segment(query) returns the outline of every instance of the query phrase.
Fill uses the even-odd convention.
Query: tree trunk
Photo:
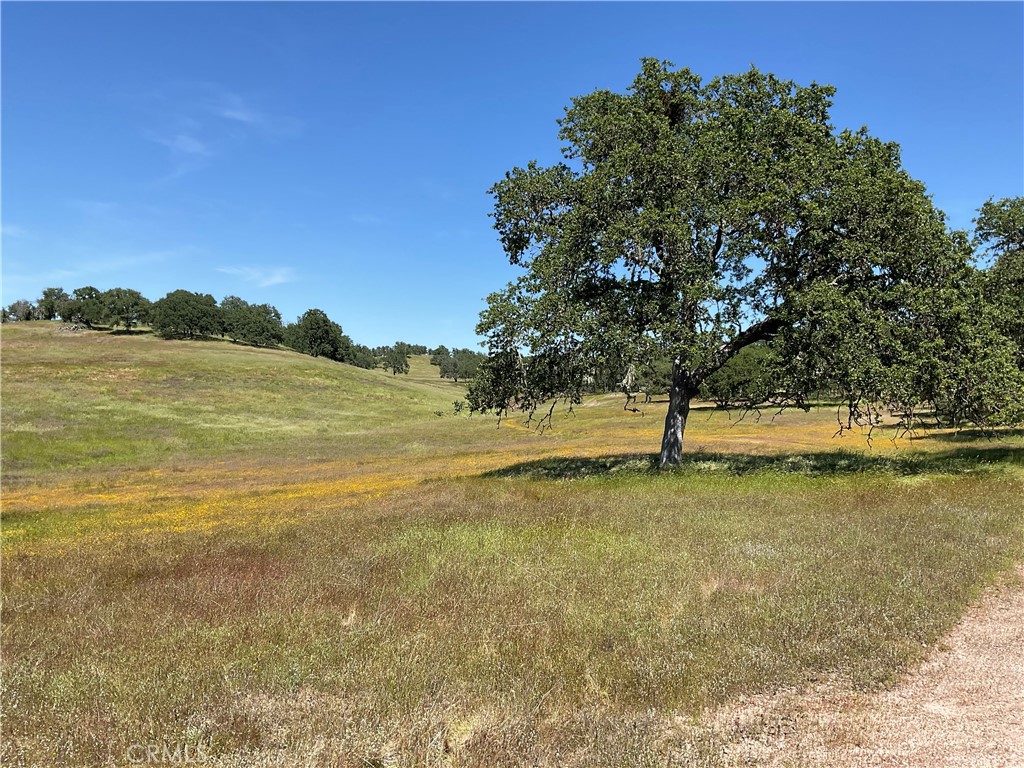
[[[677,465],[681,462],[684,432],[689,411],[692,389],[687,372],[676,363],[673,368],[668,411],[666,416],[664,432],[659,461],[659,468]]]

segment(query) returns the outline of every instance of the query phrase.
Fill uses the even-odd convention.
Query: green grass
[[[451,409],[451,393],[422,375],[414,381],[281,350],[254,349],[224,341],[189,342],[159,340],[147,335],[116,336],[95,331],[56,336],[50,323],[4,328],[3,393],[4,466],[8,474],[58,470],[90,470],[111,466],[151,466],[181,457],[197,458],[270,449],[285,456],[304,453],[311,440],[336,442],[395,427],[431,421],[434,409]]]
[[[694,764],[719,765],[723,747],[700,717],[743,696],[828,683],[859,691],[888,686],[929,651],[977,596],[1023,554],[1024,439],[1014,434],[999,442],[944,435],[868,450],[862,442],[833,440],[828,409],[733,426],[723,414],[699,412],[688,430],[687,459],[677,471],[656,473],[651,467],[662,405],[634,418],[613,398],[598,398],[562,417],[545,437],[486,419],[449,416],[458,387],[432,379],[423,359],[409,379],[273,352],[125,336],[131,347],[114,348],[106,335],[56,336],[48,325],[3,330],[4,498],[2,762],[14,765],[123,765],[132,743],[198,744],[220,765],[659,765],[689,753]],[[107,377],[128,367],[145,377],[130,429],[118,433],[92,410],[123,396]],[[60,447],[8,442],[8,434],[31,433],[54,421],[76,427],[53,435]],[[86,472],[78,459],[100,434],[113,447]],[[72,359],[84,401],[57,384]],[[179,399],[196,390],[214,410],[190,409]],[[268,414],[271,401],[293,415]]]

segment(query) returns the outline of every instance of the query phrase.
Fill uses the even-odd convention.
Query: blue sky
[[[832,118],[837,128],[868,126],[874,135],[901,143],[908,171],[924,182],[954,226],[968,227],[974,211],[986,198],[1024,195],[1024,4],[1018,3],[649,3],[419,3],[2,3],[2,145],[3,303],[37,296],[45,286],[135,287],[153,300],[177,288],[274,304],[290,320],[311,306],[322,308],[356,340],[373,346],[394,341],[469,346],[484,297],[514,277],[491,228],[489,186],[515,165],[559,160],[556,120],[572,97],[600,88],[625,90],[645,55],[666,59],[708,77],[756,66],[801,83],[826,82],[838,87]]]

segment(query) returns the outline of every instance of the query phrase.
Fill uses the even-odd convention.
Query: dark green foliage
[[[352,344],[349,349],[348,358],[344,361],[354,366],[366,369],[373,369],[377,367],[377,359],[372,350],[365,345],[359,344]]]
[[[1004,307],[990,302],[985,295],[986,283],[984,274],[972,269],[964,275],[957,287],[945,290],[937,299],[925,328],[903,345],[912,349],[917,365],[915,373],[921,379],[916,383],[919,398],[932,406],[939,421],[947,425],[961,427],[972,424],[982,427],[1021,423],[1024,419],[1024,373],[1018,365],[1019,350],[1004,334]]]
[[[453,350],[452,357],[453,365],[452,378],[456,381],[469,379],[473,377],[483,360],[486,359],[486,355],[480,352],[464,348]]]
[[[673,361],[661,464],[679,463],[689,403],[704,382],[744,348],[760,342],[773,351],[779,374],[770,379],[773,403],[799,406],[827,380],[844,394],[853,415],[877,402],[909,404],[941,391],[955,355],[942,351],[936,323],[956,323],[969,313],[943,311],[942,306],[961,306],[956,293],[970,276],[970,254],[950,232],[922,186],[902,169],[899,146],[872,138],[865,130],[836,132],[828,120],[834,88],[813,84],[805,87],[753,70],[704,82],[693,72],[647,58],[627,95],[600,91],[575,99],[560,122],[565,162],[544,169],[535,163],[511,171],[493,187],[495,226],[511,263],[525,269],[519,279],[491,297],[477,330],[487,337],[491,354],[471,392],[474,409],[534,411],[555,397],[577,403],[593,373],[614,359],[625,376],[660,358]]]
[[[442,345],[430,351],[431,356],[429,361],[432,365],[440,367],[443,361],[451,357],[451,351],[446,346]]]
[[[57,312],[58,316],[63,322],[67,323],[76,322],[76,317],[79,313],[80,303],[69,296],[58,305]]]
[[[983,205],[976,220],[976,233],[979,243],[985,246],[988,253],[994,260],[986,275],[985,294],[995,311],[995,320],[1000,331],[1017,345],[1017,365],[1024,370],[1024,197],[1016,197],[995,202],[990,200]]]
[[[253,305],[237,296],[226,296],[219,306],[211,295],[176,289],[152,304],[136,290],[116,288],[103,292],[92,286],[85,286],[74,290],[70,296],[60,288],[46,288],[37,306],[26,300],[20,300],[2,309],[2,322],[60,318],[66,322],[82,323],[91,328],[102,325],[120,326],[128,330],[139,324],[149,323],[155,332],[170,338],[195,338],[219,335],[257,346],[271,347],[282,343],[305,354],[320,356],[366,369],[376,368],[390,347],[373,350],[364,345],[356,344],[320,309],[310,309],[292,325],[282,326],[280,311],[268,304]],[[406,359],[411,354],[428,354],[427,346],[397,342],[396,347]],[[404,372],[408,370],[407,359]]]
[[[767,401],[773,391],[768,375],[767,366],[771,353],[764,344],[755,344],[744,348],[717,371],[708,376],[703,383],[699,395],[703,399],[711,401],[721,408],[756,406]]]
[[[274,307],[266,304],[252,305],[238,297],[228,296],[223,299],[220,305],[220,311],[224,334],[233,340],[260,346],[271,347],[281,343],[284,338],[284,330],[282,325],[280,312]]]
[[[379,355],[380,366],[394,375],[401,373],[406,375],[410,369],[408,357],[410,345],[400,342],[396,342],[393,346],[381,348]]]
[[[635,399],[638,393],[644,393],[646,401],[650,401],[654,395],[667,392],[671,385],[672,360],[664,356],[657,357],[652,361],[626,362],[612,350],[595,368],[590,377],[590,382],[586,389],[598,392],[620,391],[627,395],[627,406]]]
[[[975,220],[977,238],[996,256],[1012,252],[1019,253],[1024,250],[1024,197],[1002,199],[998,201],[989,200],[979,210],[979,215]]]
[[[63,288],[57,287],[43,289],[42,295],[37,304],[37,309],[42,320],[52,320],[57,318],[60,313],[61,306],[70,298]]]
[[[439,367],[439,377],[447,379],[451,379],[457,382],[461,380],[467,380],[473,377],[482,361],[486,359],[487,355],[470,349],[458,348],[449,351],[447,347],[442,345],[433,351],[430,362]]]
[[[151,302],[134,289],[114,288],[103,293],[100,298],[103,319],[113,327],[121,326],[124,330],[129,331],[135,326],[146,322],[150,319]]]
[[[61,318],[67,322],[80,322],[91,328],[106,323],[106,309],[103,299],[103,294],[96,288],[92,286],[84,286],[73,291],[71,299],[64,303],[60,310]]]
[[[1024,394],[1024,378],[1014,362],[1015,346],[1000,333],[996,308],[984,296],[985,277],[969,264],[970,249],[964,236],[953,236],[947,275],[932,273],[932,280],[914,285],[909,279],[882,292],[867,288],[843,293],[824,285],[804,295],[794,307],[801,317],[782,329],[771,345],[772,354],[767,360],[768,378],[774,388],[773,400],[784,404],[824,386],[839,393],[847,404],[848,416],[842,427],[878,425],[885,412],[901,418],[903,429],[911,430],[918,419],[928,416],[939,423],[959,427],[971,422],[983,428],[1020,422],[1024,415],[1021,405]]]
[[[411,344],[398,340],[394,345],[377,347],[372,350],[378,366],[390,371],[393,375],[409,372],[409,365],[408,356],[415,354],[427,354],[429,350],[425,345]],[[437,350],[432,353],[436,355]]]
[[[467,400],[473,412],[495,412],[501,420],[517,403],[527,413],[529,421],[533,419],[538,405],[550,399],[552,411],[554,406],[552,391],[576,404],[581,401],[588,375],[587,369],[582,366],[573,367],[573,360],[555,353],[543,352],[530,358],[521,355],[518,350],[508,349],[494,352],[482,362],[467,389]],[[550,409],[538,423],[542,430],[550,423]]]
[[[284,342],[287,346],[314,357],[323,357],[340,362],[345,360],[347,349],[352,343],[343,333],[341,326],[331,320],[323,310],[313,308],[307,311],[293,324],[289,325],[285,330]]]
[[[214,297],[209,294],[200,294],[182,290],[176,290],[168,294],[153,305],[151,316],[151,325],[156,332],[166,337],[191,338],[222,334],[222,320],[220,310]]]
[[[331,320],[321,309],[310,309],[295,322],[284,327],[284,345],[301,352],[316,357],[323,357],[367,369],[372,369],[378,366],[378,358],[374,351],[364,345],[354,344],[350,338],[343,333],[341,326]]]
[[[39,319],[40,315],[36,307],[28,300],[23,299],[14,302],[3,310],[3,322],[24,322]]]
[[[439,375],[441,378],[452,379],[457,382],[458,380],[458,373],[456,365],[456,361],[453,355],[450,354],[446,357],[441,359],[439,365]]]

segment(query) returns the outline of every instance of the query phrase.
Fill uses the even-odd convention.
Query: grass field
[[[189,750],[208,766],[726,765],[729,751],[708,718],[736,698],[821,685],[867,690],[889,685],[929,651],[985,586],[1007,573],[1024,544],[1024,439],[1016,432],[996,441],[938,431],[893,444],[884,432],[869,448],[859,435],[833,439],[836,412],[828,407],[734,424],[727,414],[699,407],[691,415],[683,467],[663,474],[650,469],[666,406],[652,403],[643,415],[622,412],[621,397],[594,397],[540,435],[512,420],[497,430],[491,417],[452,415],[464,391],[418,357],[408,377],[363,370],[282,351],[94,332],[62,333],[55,323],[4,325],[2,339],[3,765],[129,765],[141,744]]]

